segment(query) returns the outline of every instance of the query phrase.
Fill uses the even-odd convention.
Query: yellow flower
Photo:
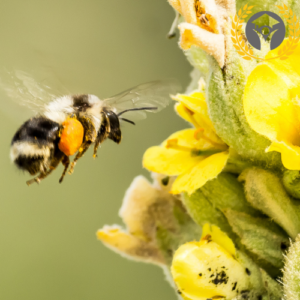
[[[155,146],[148,149],[144,154],[143,163],[144,167],[151,171],[169,176],[178,176],[172,186],[171,193],[176,194],[183,192],[190,194],[202,186],[209,180],[213,179],[222,171],[226,164],[228,158],[227,145],[216,135],[211,120],[209,119],[207,107],[203,93],[196,92],[188,96],[184,95],[177,95],[174,99],[180,102],[176,107],[178,114],[186,120],[193,124],[197,128],[182,130],[174,133],[160,146]]]
[[[171,264],[173,252],[182,244],[199,236],[201,228],[191,219],[179,199],[168,192],[169,184],[162,184],[161,179],[156,173],[153,184],[142,176],[136,177],[131,184],[126,193],[119,214],[126,226],[123,228],[117,225],[105,226],[97,231],[97,236],[106,246],[125,257],[140,261],[153,263],[162,266]]]
[[[188,49],[193,45],[197,46],[204,50],[215,58],[221,67],[224,67],[225,53],[225,40],[224,31],[225,24],[228,20],[230,15],[234,15],[235,9],[234,5],[232,5],[232,1],[223,1],[222,5],[217,4],[214,0],[204,1],[206,0],[168,0],[174,9],[184,17],[185,21],[178,26],[181,34],[180,46],[184,49]]]
[[[250,281],[244,266],[241,265],[236,259],[236,252],[235,247],[231,239],[216,226],[205,224],[200,242],[189,242],[179,247],[174,256],[171,268],[171,273],[176,285],[178,289],[178,293],[186,300],[190,300],[223,299],[221,298],[231,299],[244,292],[249,289]]]
[[[155,264],[162,265],[166,263],[165,259],[162,254],[155,240],[156,232],[156,224],[154,220],[160,221],[153,213],[151,209],[152,206],[158,207],[162,212],[167,213],[160,206],[169,207],[169,206],[173,207],[175,199],[173,196],[166,192],[165,193],[155,188],[142,176],[138,176],[133,181],[126,193],[119,214],[126,226],[126,228],[122,228],[118,225],[106,226],[98,230],[97,235],[98,239],[102,241],[106,245],[113,250],[129,258],[146,262],[151,262]]]
[[[299,47],[285,60],[275,59],[267,61],[257,66],[249,75],[245,89],[243,101],[246,118],[252,128],[257,132],[266,137],[271,141],[271,145],[266,150],[267,152],[274,151],[280,152],[283,165],[288,169],[293,170],[300,170],[300,102],[299,98],[300,94],[300,49]],[[276,57],[279,50],[285,45],[286,40],[280,47],[268,53],[266,58]]]

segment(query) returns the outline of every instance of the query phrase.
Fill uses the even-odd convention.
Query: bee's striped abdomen
[[[41,116],[39,117],[32,118],[24,123],[15,134],[12,140],[10,154],[12,161],[21,169],[26,170],[33,175],[47,167],[49,160],[53,155],[55,148],[55,143],[58,139],[59,124],[51,120]]]

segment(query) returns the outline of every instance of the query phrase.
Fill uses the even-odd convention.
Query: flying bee
[[[75,95],[70,95],[54,98],[50,102],[36,103],[32,99],[26,103],[39,107],[39,113],[21,125],[15,134],[11,142],[10,157],[18,168],[37,176],[27,182],[27,184],[38,183],[49,175],[61,163],[65,168],[59,180],[61,184],[67,172],[72,175],[77,161],[82,157],[92,144],[94,144],[93,157],[97,156],[98,147],[104,140],[109,139],[119,144],[122,138],[121,129],[121,123],[125,122],[135,125],[135,117],[142,118],[146,116],[145,112],[157,112],[167,106],[170,100],[170,95],[178,91],[180,85],[174,80],[163,80],[142,84],[108,99],[100,100],[97,96],[89,94]],[[32,80],[25,73],[19,72],[19,77]],[[8,95],[15,96],[13,90],[7,87]],[[23,90],[18,87],[18,93],[22,96]],[[70,161],[71,155],[75,155],[74,160]],[[42,91],[39,86],[38,92]]]

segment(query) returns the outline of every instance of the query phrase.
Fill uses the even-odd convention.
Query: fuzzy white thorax
[[[65,121],[67,117],[73,113],[74,113],[73,100],[72,96],[68,95],[69,96],[64,96],[56,99],[48,104],[45,108],[44,116],[49,119],[60,124],[61,124]]]

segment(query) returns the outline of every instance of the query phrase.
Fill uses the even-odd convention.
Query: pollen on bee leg
[[[81,123],[75,118],[67,118],[62,124],[63,128],[61,132],[60,141],[58,145],[59,148],[65,155],[70,156],[76,153],[80,148],[82,144],[84,135],[84,129]]]

